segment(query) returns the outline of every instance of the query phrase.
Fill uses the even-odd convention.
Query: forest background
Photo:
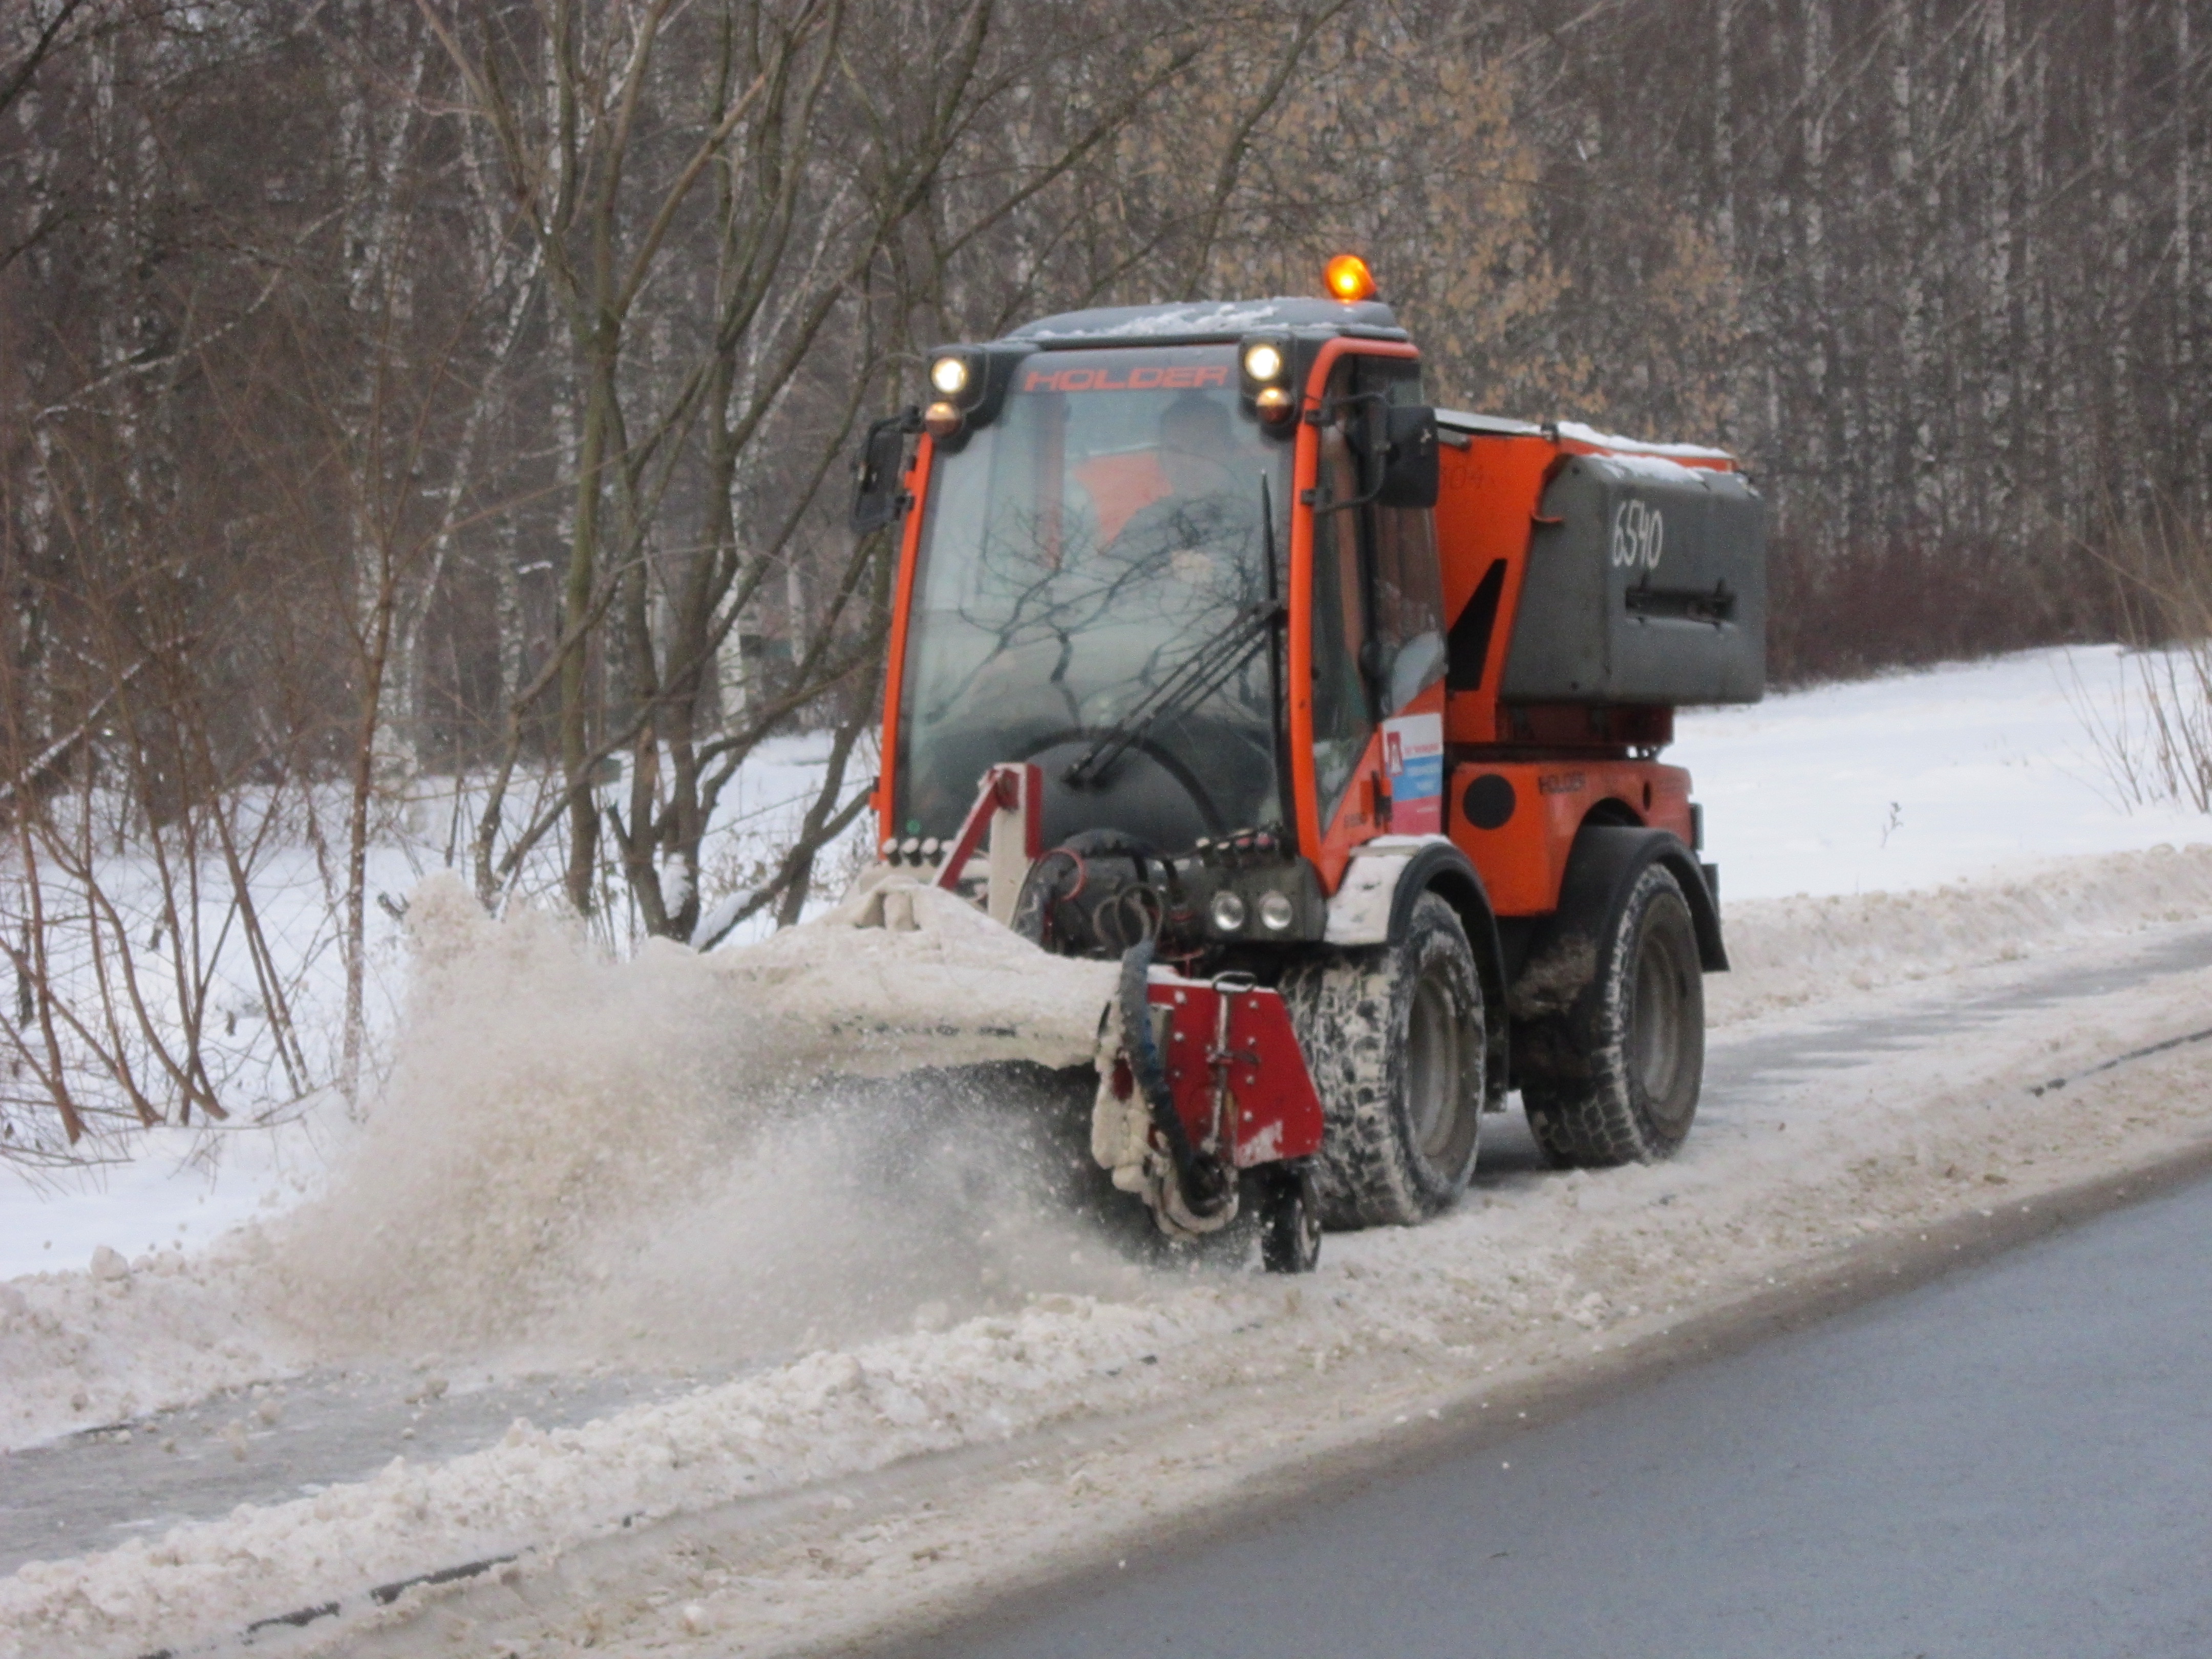
[[[2209,0],[0,0],[0,1158],[29,1167],[97,1153],[129,1126],[276,1114],[328,1094],[358,1099],[374,1070],[380,852],[453,867],[494,909],[521,897],[564,903],[617,950],[656,934],[708,948],[735,929],[795,921],[866,802],[892,550],[843,527],[855,441],[872,419],[915,400],[926,348],[1081,305],[1310,291],[1328,253],[1360,251],[1424,348],[1437,401],[1735,450],[1774,507],[1771,672],[1784,684],[2064,641],[2203,638],[2212,120],[2204,100]],[[737,859],[713,840],[737,779],[811,733],[802,796]]]

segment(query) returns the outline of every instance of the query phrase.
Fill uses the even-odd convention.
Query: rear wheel
[[[1702,969],[1692,917],[1677,880],[1662,865],[1652,864],[1641,872],[1607,937],[1601,940],[1596,978],[1541,1041],[1523,1046],[1522,1096],[1531,1130],[1547,1158],[1560,1166],[1600,1166],[1654,1161],[1674,1154],[1689,1133],[1699,1097],[1704,1051]]]
[[[1314,1173],[1322,1217],[1332,1227],[1419,1223],[1449,1205],[1474,1168],[1484,1091],[1485,1007],[1473,953],[1455,913],[1443,897],[1428,892],[1416,901],[1401,944],[1332,953],[1300,963],[1285,975],[1281,988],[1323,1107],[1327,1129]]]

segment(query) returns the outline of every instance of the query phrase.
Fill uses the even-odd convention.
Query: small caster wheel
[[[1321,1212],[1310,1167],[1302,1162],[1267,1166],[1261,1173],[1259,1214],[1262,1266],[1270,1273],[1300,1273],[1313,1272],[1318,1261],[1322,1237]]]

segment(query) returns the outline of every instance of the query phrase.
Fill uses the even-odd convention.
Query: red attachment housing
[[[934,878],[935,886],[957,892],[970,860],[984,845],[998,814],[1021,814],[1023,869],[1042,855],[1042,775],[1039,767],[1024,763],[994,765],[984,774],[977,797]]]
[[[1171,1096],[1194,1147],[1224,1157],[1237,1169],[1313,1155],[1322,1145],[1324,1115],[1280,995],[1241,975],[1224,975],[1212,981],[1187,979],[1155,971],[1147,989]]]

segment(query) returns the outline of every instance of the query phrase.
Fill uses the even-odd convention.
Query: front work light
[[[1374,300],[1379,292],[1371,273],[1363,259],[1355,254],[1338,255],[1329,260],[1325,270],[1325,283],[1332,297],[1345,302]]]
[[[937,359],[931,367],[929,376],[932,385],[945,398],[957,398],[968,386],[970,376],[969,366],[959,356],[947,356]]]
[[[1284,356],[1279,347],[1271,342],[1263,340],[1251,343],[1243,353],[1243,366],[1245,374],[1254,382],[1265,383],[1274,381],[1280,374],[1284,367]]]

